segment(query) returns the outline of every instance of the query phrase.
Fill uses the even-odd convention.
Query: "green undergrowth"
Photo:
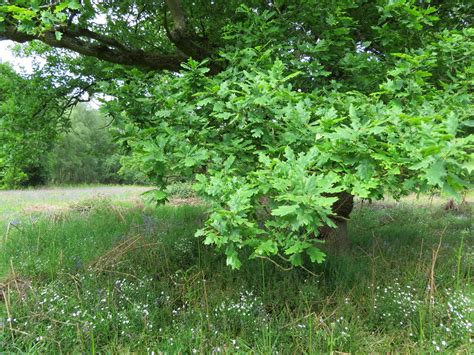
[[[383,207],[379,206],[357,208],[350,223],[351,247],[346,251],[334,251],[322,265],[307,265],[307,269],[291,269],[278,258],[271,261],[261,259],[246,261],[240,271],[232,271],[225,264],[225,258],[193,236],[205,218],[205,211],[200,206],[161,207],[155,210],[118,207],[106,201],[58,215],[23,222],[11,230],[3,244],[0,261],[8,271],[2,282],[3,314],[0,319],[0,350],[10,352],[105,352],[224,353],[247,352],[262,353],[393,352],[447,352],[472,353],[474,240],[471,230],[471,208],[448,213],[440,208]]]

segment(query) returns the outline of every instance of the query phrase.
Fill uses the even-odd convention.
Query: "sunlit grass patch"
[[[31,189],[19,190],[0,190],[0,222],[18,218],[19,215],[41,213],[57,212],[62,209],[67,208],[70,204],[85,200],[101,198],[109,198],[115,202],[120,201],[134,201],[139,200],[141,193],[149,189],[150,187],[138,186],[77,185],[68,187],[62,186],[55,186]]]

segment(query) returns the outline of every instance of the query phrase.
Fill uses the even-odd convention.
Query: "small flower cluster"
[[[33,289],[25,302],[21,303],[22,307],[15,309],[13,315],[7,319],[7,323],[15,323],[15,329],[19,331],[28,330],[29,334],[34,324],[35,332],[30,340],[45,339],[46,335],[76,332],[78,329],[87,337],[93,332],[95,337],[99,337],[102,333],[106,338],[112,334],[130,337],[143,335],[144,332],[152,332],[159,327],[151,305],[157,300],[170,300],[168,295],[156,293],[152,286],[153,278],[145,278],[140,280],[123,278],[101,285],[97,279],[97,275],[86,274],[84,275],[74,275],[74,281],[67,281],[55,282]],[[97,285],[102,286],[97,290]]]
[[[224,301],[214,310],[215,316],[220,312],[236,313],[243,316],[253,316],[257,315],[262,311],[263,303],[259,301],[252,291],[244,291],[240,292],[238,301],[234,302],[230,301]]]
[[[460,291],[454,291],[450,289],[447,289],[442,296],[447,302],[439,302],[435,304],[434,314],[440,324],[436,327],[436,335],[440,340],[434,345],[436,351],[436,346],[440,347],[441,349],[451,342],[467,341],[471,343],[473,342],[473,327],[471,314],[474,314],[474,304],[472,294],[471,298]]]
[[[410,336],[415,340],[419,334],[415,331],[420,326],[419,321],[423,319],[425,329],[430,328],[431,344],[432,351],[442,351],[449,348],[451,344],[456,344],[468,342],[472,343],[473,329],[472,319],[470,315],[474,313],[473,297],[465,294],[461,291],[454,291],[450,289],[438,290],[435,296],[428,298],[425,292],[418,292],[414,287],[401,285],[396,281],[393,285],[376,288],[376,295],[374,299],[373,311],[376,327],[393,327],[411,329]],[[422,316],[430,313],[429,317]]]
[[[391,326],[402,327],[406,327],[415,318],[422,303],[417,296],[417,289],[408,285],[403,287],[397,280],[393,283],[395,284],[384,287],[377,286],[376,293],[373,304],[373,311],[378,322],[378,323]]]
[[[262,324],[268,317],[263,305],[259,298],[251,291],[245,290],[240,292],[237,300],[227,300],[218,305],[213,311],[213,316],[217,323],[218,324],[243,325],[243,324],[254,327]]]

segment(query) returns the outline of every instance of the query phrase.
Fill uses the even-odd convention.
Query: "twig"
[[[115,206],[112,205],[110,206],[113,211],[120,217],[121,221],[125,223],[126,221],[123,215],[120,210],[120,209]]]
[[[2,288],[2,293],[5,303],[6,310],[7,312],[7,316],[9,320],[9,327],[11,332],[12,342],[16,341],[13,333],[12,320],[12,316],[10,312],[9,306],[9,302],[5,293],[3,289]],[[8,287],[9,289],[9,286]]]
[[[272,259],[268,257],[264,256],[257,256],[257,258],[265,259],[271,262],[279,268],[284,271],[289,271],[293,269],[294,268],[293,266],[286,268],[278,263]]]
[[[205,276],[203,271],[201,271],[203,285],[204,297],[206,309],[206,317],[208,325],[208,329],[210,332],[211,328],[209,313],[209,309],[208,296],[207,292],[206,281]]]
[[[295,320],[294,320],[287,324],[282,326],[280,329],[283,329],[289,327],[294,324],[300,322],[300,321],[305,319],[313,315],[317,315],[316,314],[315,312],[312,312],[308,314]]]
[[[8,223],[7,226],[7,228],[3,238],[3,243],[7,243],[6,242],[8,238],[10,227],[10,223]]]
[[[430,302],[430,306],[431,308],[434,303],[434,294],[436,290],[435,277],[435,266],[440,249],[443,237],[447,228],[448,227],[445,227],[442,232],[440,236],[440,239],[436,250],[432,250],[432,261],[430,269],[428,279],[429,277],[428,286],[428,293]]]

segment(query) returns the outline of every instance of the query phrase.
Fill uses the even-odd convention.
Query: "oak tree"
[[[210,203],[209,218],[197,235],[224,251],[229,265],[237,269],[241,263],[241,249],[249,249],[252,257],[279,257],[294,265],[301,265],[306,257],[315,262],[324,261],[324,254],[318,247],[319,235],[329,227],[344,231],[355,197],[373,199],[442,190],[455,196],[470,185],[473,167],[472,111],[473,55],[472,3],[462,1],[382,0],[335,1],[295,0],[214,1],[208,0],[31,1],[4,1],[0,9],[0,39],[9,39],[20,43],[31,42],[30,49],[48,59],[47,69],[77,79],[92,80],[94,91],[110,95],[113,99],[104,103],[104,108],[111,115],[133,153],[132,164],[156,180],[155,199],[166,201],[164,186],[170,176],[195,178],[197,192]]]

